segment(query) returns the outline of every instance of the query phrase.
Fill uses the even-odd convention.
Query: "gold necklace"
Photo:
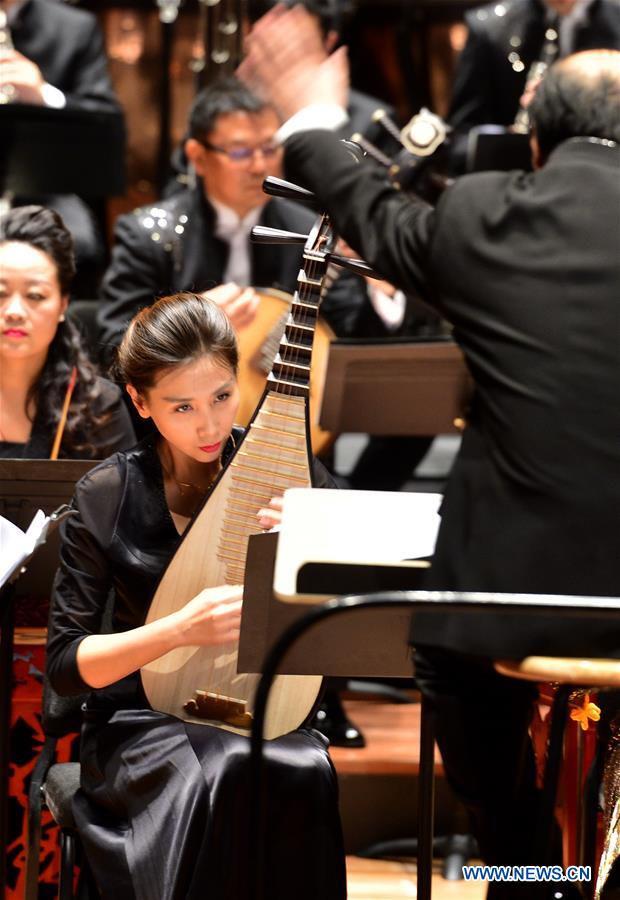
[[[179,489],[181,497],[187,496],[187,492],[182,489],[190,489],[193,493],[203,496],[211,486],[219,474],[222,468],[221,455],[218,459],[218,463],[216,471],[206,486],[198,485],[194,483],[181,482],[175,476],[166,466],[163,459],[163,455],[160,455],[160,462],[165,475],[175,483]],[[232,431],[228,438],[232,441],[233,448],[236,449],[237,445]],[[165,451],[169,453],[167,446]]]
[[[189,483],[183,482],[176,478],[174,474],[167,468],[162,459],[161,463],[164,473],[178,486],[180,495],[183,497],[187,496],[187,489],[191,490],[195,495],[196,493],[204,495],[213,483],[221,468],[221,461],[218,460],[218,466],[216,471],[210,480],[206,485],[201,485],[193,483]]]

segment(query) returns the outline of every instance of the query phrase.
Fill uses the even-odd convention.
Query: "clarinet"
[[[190,68],[197,76],[197,87],[199,88],[209,84],[221,74],[232,74],[242,58],[243,40],[242,24],[247,0],[199,0],[200,17],[201,49],[190,63]]]
[[[544,39],[540,54],[540,58],[534,61],[529,68],[525,84],[524,94],[541,79],[550,65],[554,62],[559,52],[559,27],[557,21],[548,26],[545,32]],[[520,106],[514,121],[512,131],[528,134],[530,126],[530,119],[527,107]]]
[[[0,9],[0,64],[12,54],[14,47],[9,27],[7,14],[5,10]],[[5,84],[0,86],[0,105],[5,105],[14,102],[17,97],[17,92],[15,86],[10,84]]]

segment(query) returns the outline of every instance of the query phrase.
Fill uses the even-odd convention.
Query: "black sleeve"
[[[151,305],[156,297],[166,293],[169,287],[171,258],[169,253],[159,244],[152,240],[151,235],[142,225],[138,215],[131,213],[118,219],[115,230],[115,241],[110,264],[104,276],[101,291],[101,303],[98,310],[97,319],[103,345],[117,346],[122,338],[127,324],[139,309]]]
[[[336,489],[339,487],[333,477],[322,462],[317,457],[312,457],[312,474],[313,488],[326,489]]]
[[[120,388],[105,379],[99,379],[101,391],[98,400],[97,415],[102,415],[107,418],[99,428],[95,438],[96,445],[101,448],[100,458],[104,458],[115,451],[131,448],[136,442],[136,437],[128,409],[123,400]]]
[[[94,17],[89,17],[84,33],[69,76],[71,80],[67,85],[57,85],[65,94],[68,108],[113,112],[121,116],[122,112],[114,91],[108,72],[106,51],[98,24]]]
[[[72,504],[75,513],[61,524],[60,566],[55,579],[51,599],[46,662],[48,676],[55,691],[62,695],[74,695],[90,691],[90,687],[82,680],[77,667],[76,656],[79,644],[87,635],[99,633],[112,582],[111,566],[105,549],[112,532],[122,489],[120,471],[113,458],[86,476],[78,483]]]
[[[475,125],[492,123],[497,120],[492,97],[494,86],[491,82],[490,76],[494,69],[491,58],[492,50],[488,37],[483,30],[476,28],[474,21],[467,15],[468,34],[465,45],[458,59],[448,120],[450,125],[457,131],[466,131]]]
[[[286,142],[285,163],[288,178],[313,191],[334,222],[337,232],[385,279],[407,293],[419,293],[432,303],[434,299],[427,261],[434,228],[434,211],[428,204],[414,196],[405,196],[387,183],[383,173],[370,166],[356,163],[334,134],[324,131],[309,131],[294,135]]]
[[[320,312],[324,318],[338,337],[384,337],[390,333],[372,305],[366,283],[363,278],[344,271],[338,274],[328,289],[321,303]]]

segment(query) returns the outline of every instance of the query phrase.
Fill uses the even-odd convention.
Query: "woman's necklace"
[[[206,484],[182,481],[176,477],[173,471],[174,461],[167,446],[163,446],[160,456],[161,467],[169,483],[176,486],[179,498],[176,504],[173,500],[174,512],[192,516],[221,470],[221,460],[218,458],[215,470]]]
[[[216,470],[206,485],[180,481],[166,466],[162,460],[162,468],[166,476],[177,485],[180,495],[183,497],[193,494],[204,495],[218,475],[221,468],[221,461],[218,459],[218,465]]]

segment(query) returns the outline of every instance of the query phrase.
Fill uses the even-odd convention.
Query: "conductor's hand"
[[[276,109],[283,122],[301,109],[311,104],[337,104],[345,108],[348,100],[349,72],[346,48],[342,47],[331,55],[327,54],[318,22],[302,5],[288,9],[278,5],[258,21],[246,39],[246,56],[236,73],[247,86]]]
[[[263,530],[267,531],[281,524],[283,503],[283,497],[275,497],[270,500],[268,507],[260,509],[257,514],[260,526]]]
[[[173,614],[177,620],[175,624],[178,630],[178,646],[213,646],[236,642],[239,638],[243,587],[239,585],[223,585],[205,589],[186,604],[181,610]]]
[[[253,321],[257,313],[259,302],[259,296],[253,288],[242,288],[232,282],[223,284],[202,293],[202,296],[212,300],[227,314],[235,331],[238,332],[249,326]]]
[[[19,102],[41,106],[44,102],[41,90],[45,82],[41,72],[37,65],[17,51],[13,50],[3,57],[0,67],[0,87],[10,86],[15,94],[14,99]]]

